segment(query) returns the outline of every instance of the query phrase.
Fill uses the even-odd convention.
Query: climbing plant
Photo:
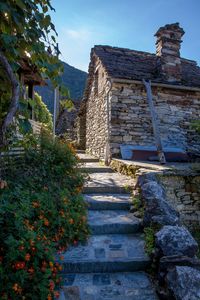
[[[0,145],[4,145],[6,138],[6,132],[11,123],[17,111],[20,97],[20,86],[18,73],[22,60],[27,60],[29,65],[34,66],[43,78],[49,78],[55,88],[60,84],[60,74],[62,71],[62,66],[58,58],[60,52],[56,40],[57,33],[54,25],[51,20],[49,12],[54,10],[50,0],[0,0],[0,98],[2,105],[0,113]],[[62,88],[63,94],[66,93],[66,89]]]
[[[52,130],[53,127],[52,116],[48,109],[46,105],[42,100],[42,97],[37,93],[34,94],[34,99],[31,101],[32,103],[34,114],[34,119],[39,122],[44,124],[49,128],[47,129]]]

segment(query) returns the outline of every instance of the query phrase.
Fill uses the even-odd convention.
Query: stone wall
[[[200,175],[181,176],[179,175],[176,176],[172,175],[164,175],[159,177],[159,180],[165,190],[167,200],[171,203],[171,204],[180,214],[181,221],[188,226],[192,227],[196,225],[200,225]]]
[[[85,101],[82,101],[81,104],[78,114],[78,115],[75,121],[75,125],[77,141],[77,147],[82,150],[85,150],[86,148],[86,105]]]
[[[120,152],[120,144],[147,145],[155,145],[151,119],[146,97],[146,92],[143,85],[131,84],[114,83],[112,88],[110,102],[111,100],[111,130],[110,135],[111,147],[111,151],[114,156],[118,156]],[[200,111],[200,92],[191,91],[166,88],[162,87],[153,87],[152,90],[154,103],[158,117],[158,121],[164,146],[180,147],[190,152],[198,152],[200,149],[200,138],[196,134],[195,130],[191,129],[191,122],[196,119],[199,119]]]
[[[87,151],[101,159],[105,158],[106,149],[106,145],[108,137],[108,124],[107,119],[108,121],[107,97],[107,91],[106,86],[107,82],[107,78],[105,74],[104,68],[97,62],[95,66],[97,70],[93,74],[93,78],[91,78],[90,89],[88,97],[86,104],[86,151]]]

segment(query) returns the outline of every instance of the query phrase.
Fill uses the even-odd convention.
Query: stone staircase
[[[105,299],[110,300],[157,300],[156,296],[150,280],[144,271],[149,264],[149,259],[144,250],[144,241],[141,229],[141,220],[135,217],[129,212],[130,204],[130,195],[127,189],[134,184],[133,179],[114,172],[110,168],[100,165],[97,159],[81,153],[79,154],[82,164],[82,170],[89,172],[89,178],[84,187],[84,198],[88,205],[88,220],[91,230],[91,236],[85,244],[70,248],[64,255],[63,266],[63,273],[64,285],[59,300],[101,300]]]

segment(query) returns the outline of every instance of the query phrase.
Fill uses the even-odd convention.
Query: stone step
[[[79,153],[78,156],[81,163],[90,163],[99,162],[99,159],[93,156],[83,153]]]
[[[131,202],[130,195],[128,194],[88,194],[90,195],[85,194],[84,197],[84,199],[88,205],[88,209],[91,210],[127,210],[130,208]]]
[[[98,235],[101,234],[122,234],[133,233],[138,232],[141,228],[141,220],[133,216],[133,214],[123,210],[106,210],[104,211],[92,210],[88,212],[88,221],[92,234]]]
[[[128,272],[124,273],[96,273],[74,274],[70,274],[63,276],[63,287],[61,291],[59,300],[105,300],[103,299],[110,300],[157,300],[157,297],[151,281],[149,277],[143,272]]]
[[[85,154],[85,150],[81,150],[79,149],[75,151],[77,152],[75,153],[80,154]]]
[[[101,194],[111,193],[126,194],[130,194],[128,190],[124,187],[114,186],[101,186],[103,187],[95,186],[97,187],[93,186],[95,187],[84,187],[82,193],[85,194],[93,194],[98,193],[96,194],[103,193]]]
[[[140,270],[144,270],[149,264],[149,258],[146,254],[144,250],[144,241],[142,236],[138,234],[110,234],[106,235],[93,235],[90,237],[85,245],[79,245],[76,247],[70,247],[64,254],[64,260],[60,261],[63,266],[63,274],[72,273],[86,273],[97,272],[101,273],[103,272],[107,273],[112,272],[130,272]]]
[[[85,182],[84,187],[83,193],[85,194],[90,193],[120,193],[118,194],[125,193],[129,193],[129,189],[133,189],[135,183],[134,179],[118,173],[93,173],[89,175],[89,179]]]
[[[104,165],[100,165],[100,163],[98,162],[91,162],[89,163],[85,163],[81,165],[79,169],[84,172],[89,173],[114,173],[114,172],[111,168]]]

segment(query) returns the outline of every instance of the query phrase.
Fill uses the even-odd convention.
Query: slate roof
[[[106,70],[109,77],[115,78],[136,80],[149,79],[154,82],[165,83],[170,83],[165,81],[160,76],[158,67],[159,63],[159,58],[154,54],[122,48],[113,47],[109,46],[104,46],[100,45],[98,46],[94,46],[91,53],[91,56],[95,55],[98,56]],[[181,85],[195,87],[200,87],[200,68],[195,61],[185,59],[181,58],[182,68],[182,80]]]

